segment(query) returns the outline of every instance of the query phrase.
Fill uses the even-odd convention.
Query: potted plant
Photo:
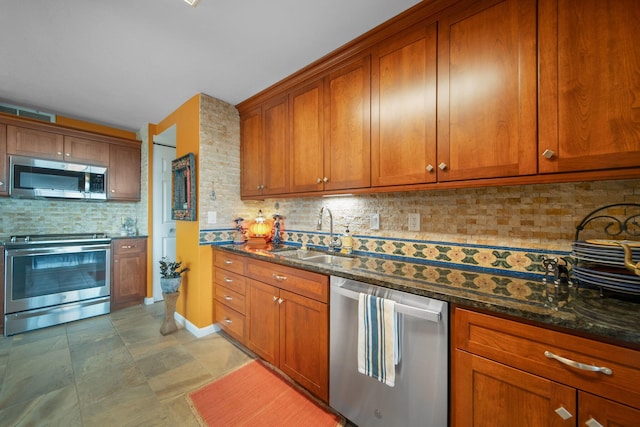
[[[163,293],[173,293],[177,292],[182,280],[182,274],[190,270],[188,267],[182,267],[182,262],[168,260],[165,256],[159,261],[161,276],[160,282]]]

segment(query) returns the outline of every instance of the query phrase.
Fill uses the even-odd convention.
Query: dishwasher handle
[[[439,323],[442,318],[441,312],[405,305],[396,302],[395,307],[396,312],[423,319],[432,322]],[[336,286],[331,289],[341,295],[355,300],[359,300],[359,293],[357,292],[346,289],[340,286]]]

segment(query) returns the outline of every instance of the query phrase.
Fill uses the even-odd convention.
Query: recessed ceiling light
[[[200,0],[184,0],[186,3],[193,7],[196,7]]]

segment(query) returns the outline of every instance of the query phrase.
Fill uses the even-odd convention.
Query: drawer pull
[[[561,406],[555,410],[555,414],[556,413],[565,421],[573,417],[573,416],[567,409],[562,406]]]
[[[233,298],[229,296],[225,295],[223,298],[227,301],[229,301],[233,300]]]
[[[233,264],[233,261],[227,259],[223,261],[225,263],[223,264],[229,265]]]
[[[607,375],[612,375],[612,369],[605,367],[600,367],[592,365],[585,364],[578,362],[556,355],[549,351],[545,351],[544,354],[547,358],[554,359],[562,363],[575,368],[588,371],[596,372],[600,372]]]
[[[232,323],[232,320],[227,317],[225,317],[224,320],[225,323],[230,324]]]
[[[279,299],[278,298],[277,296],[273,296],[272,298],[274,303],[275,302]]]
[[[590,419],[585,422],[585,425],[589,427],[604,427],[604,426],[592,417]]]
[[[278,304],[281,304],[285,301],[281,298],[278,299]]]
[[[131,249],[136,247],[135,245],[131,246],[133,245],[124,245],[120,248],[123,249]]]
[[[282,282],[287,280],[287,277],[282,275],[278,275],[274,273],[273,275],[272,275],[275,280],[278,281]]]
[[[224,277],[224,279],[223,279],[225,283],[229,283],[233,282],[233,279],[227,278],[229,277]]]

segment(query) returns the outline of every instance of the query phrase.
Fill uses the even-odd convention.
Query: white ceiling
[[[6,103],[135,131],[147,123],[157,123],[197,93],[204,93],[235,105],[419,2],[410,0],[203,0],[194,8],[179,0],[0,0],[0,102]]]

